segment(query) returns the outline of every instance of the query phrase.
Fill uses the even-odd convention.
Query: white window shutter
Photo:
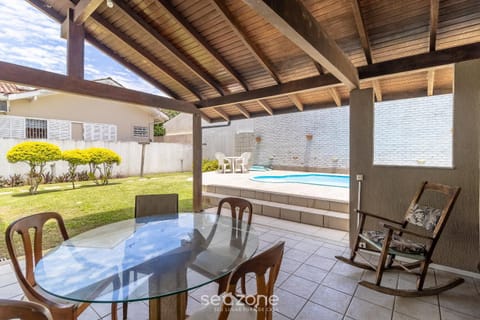
[[[10,127],[11,137],[12,138],[24,139],[25,137],[25,118],[19,117],[11,117]]]
[[[115,142],[117,139],[117,126],[115,125],[110,125],[109,128],[109,141]]]
[[[67,140],[71,139],[71,124],[69,121],[57,120],[48,120],[48,139],[57,140]]]

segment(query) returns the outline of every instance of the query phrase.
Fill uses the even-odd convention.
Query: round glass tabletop
[[[69,300],[85,302],[121,302],[153,299],[186,291],[209,283],[226,275],[242,262],[252,257],[258,246],[258,236],[246,222],[237,222],[229,217],[210,214],[181,213],[170,215],[162,215],[126,220],[96,228],[71,238],[49,252],[40,260],[35,269],[35,279],[40,288],[53,295]]]

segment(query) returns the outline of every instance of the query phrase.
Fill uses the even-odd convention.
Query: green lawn
[[[190,171],[186,173],[178,173],[160,174],[141,178],[135,177],[111,180],[109,185],[97,186],[91,181],[78,182],[81,186],[73,190],[70,183],[41,185],[38,194],[32,196],[28,192],[28,186],[13,188],[0,188],[0,259],[8,256],[5,244],[5,230],[9,223],[21,217],[35,213],[47,211],[54,211],[60,213],[65,221],[68,233],[72,236],[100,225],[130,218],[134,216],[134,197],[138,194],[167,193],[179,193],[179,211],[192,211],[192,182],[188,180],[193,176]],[[56,245],[60,240],[56,237],[46,237],[45,245],[49,247]],[[53,230],[50,234],[57,235]]]

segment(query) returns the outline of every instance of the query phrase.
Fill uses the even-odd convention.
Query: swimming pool
[[[349,187],[349,175],[324,174],[290,174],[286,175],[260,175],[249,178],[254,181],[264,182],[283,183],[297,183],[319,185],[345,188]]]

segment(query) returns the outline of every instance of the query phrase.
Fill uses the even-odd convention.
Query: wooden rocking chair
[[[376,271],[376,282],[360,281],[359,284],[376,291],[391,295],[409,297],[434,295],[463,283],[464,279],[456,278],[446,284],[428,288],[424,288],[425,279],[434,250],[447,221],[451,211],[460,191],[460,188],[439,184],[423,182],[407,210],[404,220],[399,222],[360,210],[356,210],[359,215],[357,233],[350,257],[336,256],[337,259],[357,267]],[[395,269],[409,272],[417,275],[416,290],[406,290],[390,288],[381,285],[383,273],[387,269]],[[357,255],[361,256],[361,250],[379,252],[380,256],[377,267],[369,263],[365,257],[366,263],[355,261]],[[364,225],[367,217],[383,221],[382,226],[384,230],[376,231],[364,231]],[[435,198],[435,204],[442,196],[444,203],[443,209],[438,209],[424,205],[426,193]],[[423,228],[427,231],[420,233],[410,229],[405,229],[409,223]],[[409,239],[405,239],[404,235],[414,236],[426,242],[416,242]],[[401,262],[396,259],[397,256],[407,258],[415,261],[408,263]],[[361,242],[367,248],[360,248]],[[415,271],[418,267],[419,271]]]

